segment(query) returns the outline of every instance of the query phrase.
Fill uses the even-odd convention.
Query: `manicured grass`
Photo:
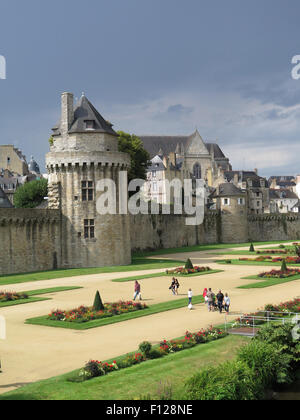
[[[55,287],[57,288],[52,288],[36,290],[27,292],[19,292],[21,293],[25,293],[30,297],[27,299],[22,299],[14,301],[2,302],[0,302],[0,308],[30,303],[42,301],[51,300],[51,298],[36,298],[31,296],[34,296],[60,292],[69,291],[79,289],[81,289],[81,287]]]
[[[281,266],[282,262],[270,262],[250,261],[241,261],[236,259],[232,259],[231,262],[231,264],[227,264],[226,261],[227,260],[218,260],[214,262],[220,264],[225,265],[245,265],[264,266]],[[299,266],[299,264],[288,264],[289,268],[290,266],[295,267]]]
[[[111,281],[115,282],[128,282],[153,278],[160,277],[185,277],[187,278],[195,276],[199,276],[207,274],[212,274],[216,273],[223,272],[223,270],[210,270],[210,271],[195,273],[189,275],[173,274],[168,274],[165,272],[153,274],[145,275],[134,276],[125,278],[115,279]]]
[[[150,361],[111,373],[108,375],[80,383],[71,383],[67,379],[76,375],[78,371],[28,385],[0,396],[0,400],[123,400],[133,400],[145,395],[156,395],[160,382],[172,384],[174,392],[173,398],[179,399],[183,397],[183,383],[198,369],[211,365],[215,365],[234,358],[238,348],[245,344],[249,343],[249,338],[237,336],[228,336],[223,339],[199,345],[190,349],[175,353],[163,358]]]
[[[253,258],[256,257],[268,255],[269,256],[273,256],[274,258],[277,256],[281,257],[282,256],[290,256],[290,254],[271,254],[267,252],[262,253],[258,254],[255,252],[251,252],[247,251],[237,250],[238,251],[234,251],[222,252],[214,253],[214,255],[241,255],[252,256]],[[264,251],[262,248],[260,251]]]
[[[133,256],[140,257],[145,257],[149,256],[162,255],[180,253],[194,252],[201,251],[206,251],[222,249],[226,249],[241,247],[249,247],[250,249],[251,242],[247,243],[233,244],[218,244],[202,245],[198,245],[187,247],[161,249],[153,251],[145,252],[136,252]],[[297,241],[282,241],[257,242],[253,242],[254,247],[255,246],[273,244],[288,243],[292,243]]]
[[[92,268],[64,269],[49,271],[31,273],[8,275],[0,276],[0,286],[4,285],[8,285],[21,283],[55,279],[60,278],[72,277],[86,275],[108,273],[134,271],[156,269],[161,269],[175,267],[183,262],[179,260],[155,259],[150,259],[134,257],[131,265],[125,266],[104,267]]]
[[[259,281],[258,283],[252,283],[238,287],[240,289],[250,289],[265,288],[277,285],[279,284],[291,282],[300,279],[300,275],[297,275],[286,278],[278,278],[262,279],[261,277],[257,276],[249,276],[242,279],[256,280],[260,280]]]
[[[49,320],[47,316],[33,318],[26,320],[26,324],[46,326],[47,327],[53,327],[70,329],[77,330],[85,330],[99,327],[142,317],[177,309],[182,308],[188,305],[188,298],[183,298],[181,299],[172,300],[165,302],[155,304],[146,309],[119,315],[117,315],[107,318],[94,320],[87,322],[83,323],[79,323]],[[198,304],[204,302],[203,296],[198,295],[193,298],[193,304]]]
[[[14,301],[2,302],[0,304],[0,308],[1,308],[26,304],[43,301],[52,300],[49,298],[42,298],[34,297],[30,297],[27,299],[22,299]]]

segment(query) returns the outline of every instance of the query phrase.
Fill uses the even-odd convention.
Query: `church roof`
[[[117,136],[117,133],[113,129],[111,123],[105,120],[92,104],[86,97],[87,96],[82,95],[74,110],[74,119],[69,130],[69,133],[85,133],[87,132],[106,133]],[[60,121],[57,126],[53,128],[53,135],[60,135]],[[86,125],[86,121],[94,121],[94,129],[87,129]]]
[[[13,206],[0,186],[0,208],[13,208]]]
[[[151,157],[153,157],[163,152],[164,156],[168,156],[171,152],[180,154],[188,149],[189,146],[194,137],[197,132],[196,132],[188,136],[178,136],[142,135],[138,136],[143,143],[144,147],[149,153]],[[208,150],[210,154],[214,153],[214,157],[222,159],[226,158],[219,146],[215,143],[205,143],[205,145]]]

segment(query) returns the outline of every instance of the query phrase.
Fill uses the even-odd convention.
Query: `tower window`
[[[82,181],[82,201],[93,201],[94,199],[94,182],[92,181]]]
[[[89,130],[94,130],[95,128],[95,122],[92,120],[87,120],[85,121],[86,129]]]
[[[94,219],[85,219],[84,222],[84,238],[86,239],[90,239],[95,238],[95,223]]]

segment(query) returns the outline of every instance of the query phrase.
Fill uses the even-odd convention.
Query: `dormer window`
[[[95,121],[93,120],[86,120],[85,122],[86,130],[95,130]]]

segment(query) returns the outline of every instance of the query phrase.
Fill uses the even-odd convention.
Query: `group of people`
[[[178,290],[180,286],[178,279],[177,280],[174,276],[172,279],[171,287],[170,285],[169,290],[171,290],[173,294],[174,295],[178,295]]]
[[[211,288],[207,289],[206,287],[203,292],[203,296],[208,307],[209,312],[214,311],[217,309],[221,314],[223,310],[224,309],[227,314],[229,314],[230,302],[231,304],[230,299],[227,292],[224,297],[224,295],[220,289],[217,295],[213,292]]]
[[[205,288],[203,292],[203,296],[207,305],[209,312],[212,312],[218,309],[221,314],[224,309],[227,314],[229,314],[230,304],[231,302],[228,293],[223,294],[220,289],[217,295],[213,292],[211,288]],[[173,276],[171,286],[168,288],[172,291],[173,295],[178,295],[178,290],[180,286],[178,279]],[[138,281],[135,281],[134,294],[134,302],[138,298],[142,300],[141,290],[141,286]],[[188,294],[189,307],[192,308],[192,303],[193,293],[192,289],[189,289]]]

